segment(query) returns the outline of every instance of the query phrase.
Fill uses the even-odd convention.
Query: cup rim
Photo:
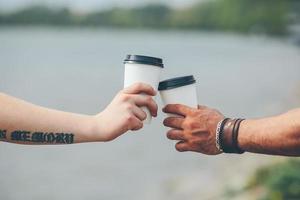
[[[124,64],[130,63],[131,64],[142,64],[151,65],[159,67],[164,68],[163,60],[160,58],[148,56],[140,55],[129,55],[131,54],[127,55],[124,61]]]
[[[161,81],[159,84],[158,90],[160,91],[172,89],[184,86],[189,85],[196,83],[196,81],[193,75],[188,75],[190,76],[185,76],[172,78]]]

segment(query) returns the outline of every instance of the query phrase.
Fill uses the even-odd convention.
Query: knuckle
[[[122,94],[120,98],[121,100],[121,101],[125,102],[129,100],[130,99],[130,95],[126,94]]]
[[[203,111],[201,110],[193,110],[193,112],[191,112],[191,115],[194,117],[196,117],[202,114]]]
[[[199,105],[199,107],[198,105],[199,109],[205,110],[209,107],[207,107],[203,105]]]
[[[153,100],[151,96],[147,96],[146,98],[146,102],[149,104],[152,104],[153,102]]]
[[[141,119],[142,121],[146,119],[147,117],[147,115],[144,111],[141,116]]]
[[[175,104],[174,103],[173,108],[177,110],[180,109],[180,104]]]
[[[182,126],[184,129],[191,130],[193,125],[191,124],[193,123],[188,120],[184,120],[184,123],[183,121]]]
[[[130,124],[134,121],[134,117],[132,115],[128,115],[126,118],[126,122]]]
[[[134,110],[133,109],[134,106],[131,104],[129,103],[125,105],[125,109],[128,111]]]
[[[141,122],[137,123],[133,128],[133,130],[138,130],[142,128],[143,128],[143,123]]]
[[[144,111],[143,113],[143,116],[142,117],[144,121],[147,117],[147,115]]]
[[[196,121],[192,121],[189,123],[189,126],[191,129],[195,129],[199,128],[199,123]]]

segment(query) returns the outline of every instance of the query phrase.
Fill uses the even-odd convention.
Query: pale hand
[[[147,116],[145,112],[140,108],[145,105],[149,110],[152,116],[155,117],[157,116],[157,111],[158,107],[152,97],[156,95],[156,91],[150,86],[146,84],[140,83],[135,84],[126,88],[119,92],[113,100],[107,107],[104,111],[94,117],[97,122],[96,131],[99,137],[98,140],[101,141],[110,141],[116,138],[126,132],[130,130],[134,131],[143,128],[143,120],[145,120]]]

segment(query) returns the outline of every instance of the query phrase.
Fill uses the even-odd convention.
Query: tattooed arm
[[[157,116],[157,106],[151,96],[155,96],[155,91],[149,86],[144,84],[138,83],[119,92],[109,106],[102,112],[93,116],[71,113],[40,107],[4,94],[0,94],[0,140],[3,141],[24,144],[65,144],[100,141],[110,141],[121,135],[129,130],[137,130],[143,127],[142,121],[146,118],[146,113],[139,106],[147,106],[153,116]],[[138,95],[141,93],[145,93],[150,96]]]

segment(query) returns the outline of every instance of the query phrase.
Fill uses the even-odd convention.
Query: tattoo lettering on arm
[[[6,140],[6,134],[7,130],[0,130],[0,142],[2,140]]]
[[[70,133],[54,133],[36,132],[24,131],[16,130],[11,133],[11,140],[14,141],[29,142],[36,143],[55,144],[70,144],[74,143],[74,134]]]

